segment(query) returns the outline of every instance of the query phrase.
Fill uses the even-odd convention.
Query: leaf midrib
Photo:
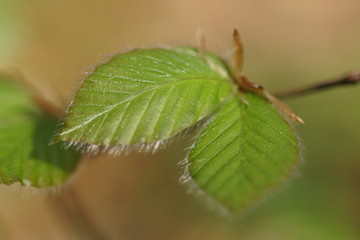
[[[186,79],[182,79],[162,84],[155,86],[157,87],[150,88],[138,93],[137,94],[126,99],[120,102],[110,106],[102,112],[89,119],[81,124],[74,127],[73,128],[66,131],[60,133],[59,136],[62,136],[72,132],[90,123],[99,117],[103,115],[108,113],[117,107],[138,97],[149,92],[154,91],[168,85],[176,84],[181,83],[185,81],[214,81],[227,83],[225,81],[228,79],[224,78],[184,78]]]

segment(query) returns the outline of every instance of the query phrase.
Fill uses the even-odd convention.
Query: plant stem
[[[281,99],[285,99],[316,92],[338,86],[355,84],[360,82],[360,71],[353,71],[339,79],[331,80],[322,82],[308,86],[288,91],[279,92],[274,94],[277,97]]]

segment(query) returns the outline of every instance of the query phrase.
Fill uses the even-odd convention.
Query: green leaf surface
[[[192,126],[212,112],[232,91],[229,74],[227,68],[220,59],[210,54],[199,56],[198,52],[191,48],[174,48],[172,49],[139,49],[117,55],[109,62],[98,67],[85,80],[68,111],[63,128],[58,135],[55,140],[98,145],[103,146],[129,145],[139,143],[151,143],[161,140],[165,140]]]
[[[231,211],[237,212],[262,199],[265,195],[287,179],[294,169],[299,157],[299,142],[292,128],[280,113],[269,102],[258,96],[248,93],[241,95],[235,95],[221,105],[215,113],[208,124],[202,129],[191,150],[188,157],[189,164],[188,169],[191,177],[199,188]]]
[[[49,146],[49,141],[52,136],[57,123],[56,119],[41,112],[32,102],[24,91],[13,84],[0,78],[0,100],[1,104],[0,111],[0,182],[9,185],[19,181],[22,185],[40,187],[52,186],[63,182],[74,169],[79,159],[80,155],[71,150],[64,150],[58,144]]]

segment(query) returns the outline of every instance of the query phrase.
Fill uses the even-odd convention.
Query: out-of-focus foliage
[[[46,187],[56,185],[63,182],[73,171],[79,159],[79,154],[71,150],[62,149],[60,144],[49,146],[49,142],[52,136],[58,120],[43,113],[37,108],[24,91],[7,80],[9,79],[0,78],[0,100],[1,104],[0,113],[0,182],[9,185],[13,183],[20,182],[22,185],[40,187]]]

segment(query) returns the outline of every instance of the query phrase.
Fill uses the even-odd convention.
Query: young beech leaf
[[[211,113],[232,91],[232,86],[230,82],[230,75],[226,66],[220,59],[208,53],[200,54],[195,49],[182,47],[169,49],[138,49],[117,55],[108,62],[97,67],[94,72],[87,77],[78,92],[64,119],[63,127],[54,141],[68,141],[72,143],[93,144],[103,147],[111,147],[119,145],[127,145],[143,143],[153,143],[157,141],[168,139],[185,129],[190,127]]]
[[[19,181],[23,185],[29,185],[37,187],[43,187],[55,185],[64,181],[74,169],[79,159],[79,155],[72,150],[65,151],[57,144],[49,147],[49,141],[57,124],[57,120],[40,112],[33,104],[25,92],[9,82],[0,79],[0,100],[1,104],[0,111],[0,182],[8,185]]]
[[[184,47],[184,48],[135,50],[117,55],[108,62],[96,68],[94,72],[87,77],[78,92],[63,121],[63,127],[55,138],[56,141],[66,141],[75,144],[100,147],[106,149],[117,150],[119,146],[147,146],[165,140],[194,125],[202,119],[206,120],[188,156],[188,179],[213,199],[233,211],[239,211],[258,200],[286,179],[292,172],[299,157],[299,143],[291,126],[278,108],[272,102],[270,97],[252,93],[235,79],[221,59],[211,54]],[[239,61],[235,70],[241,66],[242,57]],[[237,48],[241,47],[241,43],[237,41]],[[238,55],[243,52],[235,51]]]
[[[200,191],[206,192],[212,199],[225,206],[231,211],[238,212],[259,200],[285,180],[293,171],[299,158],[299,142],[291,126],[271,103],[258,96],[251,93],[241,93],[242,97],[237,94],[232,96],[222,104],[212,116],[210,121],[201,131],[189,153],[187,170],[190,175],[189,181],[194,181]]]

